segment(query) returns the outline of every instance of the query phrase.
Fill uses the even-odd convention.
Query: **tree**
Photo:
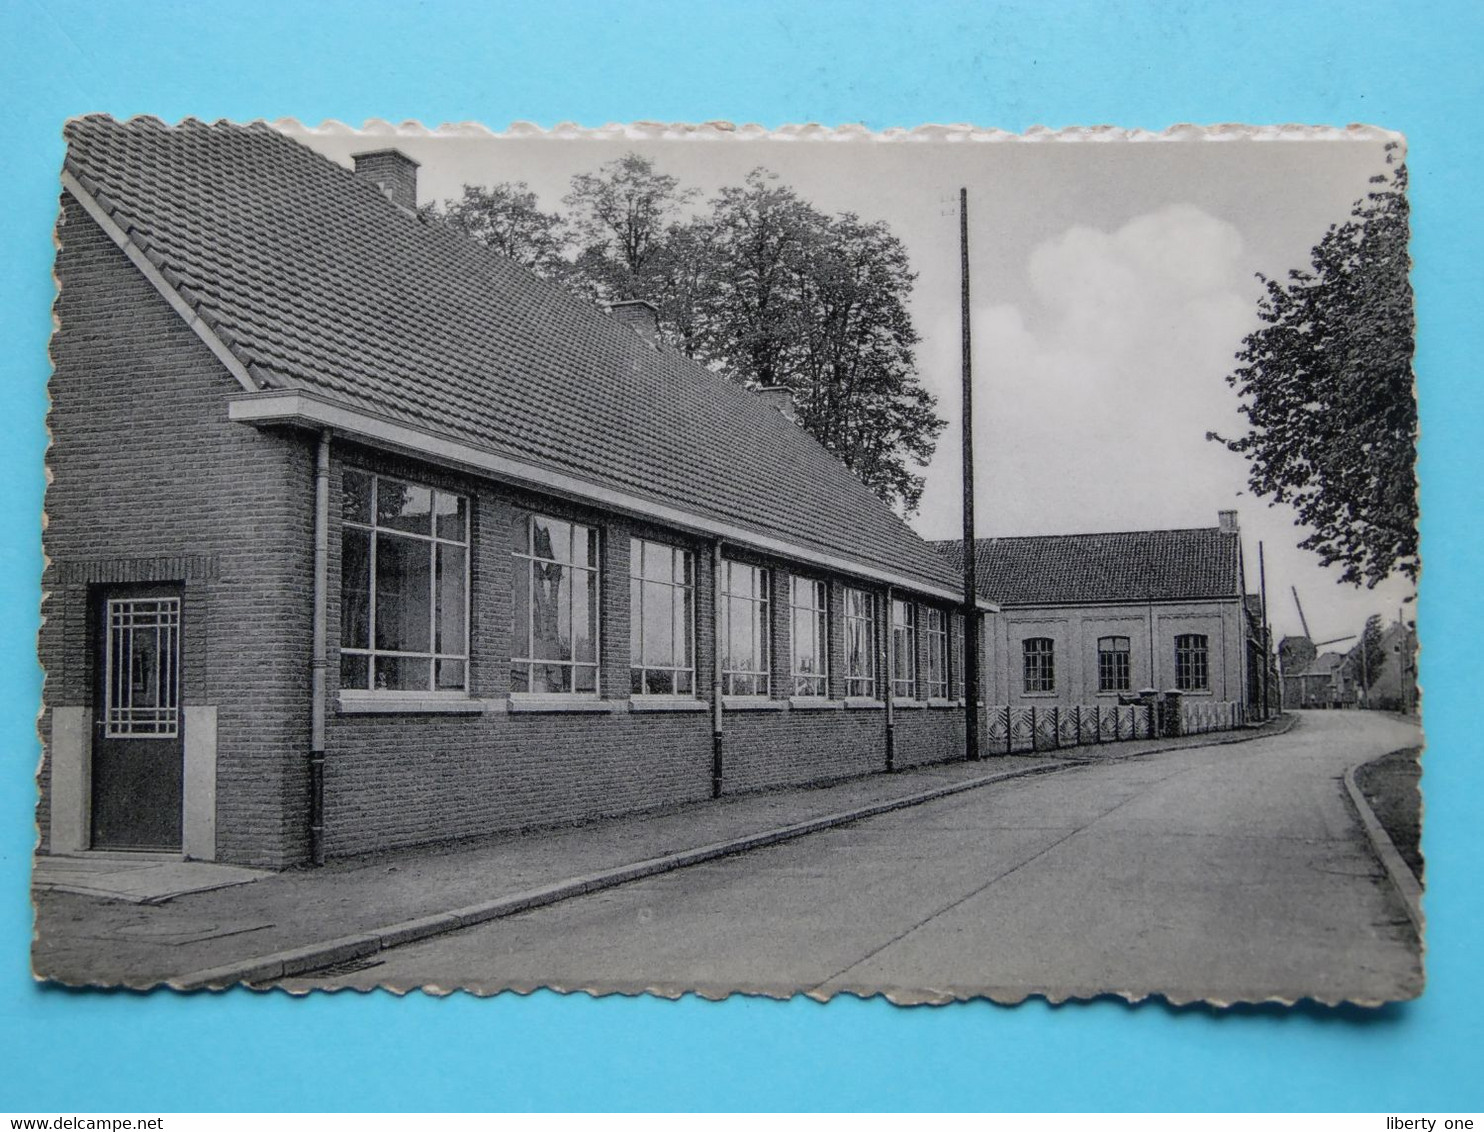
[[[920,502],[924,479],[914,470],[928,462],[944,422],[936,414],[934,400],[916,377],[914,350],[918,339],[905,305],[914,281],[903,246],[882,223],[867,223],[851,214],[827,217],[763,170],[753,170],[743,186],[727,188],[712,202],[710,283],[703,293],[699,355],[745,385],[786,387],[793,393],[800,423],[883,499],[910,514]]]
[[[1257,311],[1265,326],[1247,336],[1228,381],[1239,393],[1250,430],[1235,440],[1207,434],[1248,459],[1250,488],[1275,502],[1289,503],[1312,533],[1298,545],[1318,553],[1325,564],[1340,564],[1342,581],[1373,586],[1396,572],[1415,580],[1419,571],[1415,463],[1417,418],[1412,369],[1414,314],[1409,278],[1407,171],[1388,145],[1387,171],[1370,179],[1375,189],[1356,203],[1347,222],[1332,226],[1312,251],[1310,270],[1290,270],[1286,284],[1258,275],[1266,289]]]
[[[425,206],[424,213],[521,265],[550,278],[564,279],[570,268],[565,255],[570,244],[565,222],[559,214],[542,212],[536,195],[525,182],[506,182],[487,187],[465,184],[461,200],[445,200],[441,209],[434,205]]]
[[[1386,659],[1386,649],[1384,643],[1384,630],[1381,615],[1373,615],[1367,619],[1360,641],[1347,657],[1347,663],[1351,676],[1363,691],[1369,691],[1375,684],[1380,675]]]
[[[583,287],[602,301],[644,299],[653,291],[666,249],[666,238],[685,206],[697,195],[695,190],[681,188],[676,178],[657,172],[650,160],[632,152],[604,165],[594,174],[580,174],[572,177],[570,191],[562,202],[571,210],[575,238],[578,246],[577,269]]]
[[[909,514],[917,508],[924,485],[918,469],[927,464],[944,423],[916,373],[914,352],[918,339],[906,306],[915,279],[904,248],[885,224],[867,222],[852,214],[826,216],[762,169],[754,170],[741,186],[726,187],[700,213],[688,211],[697,194],[638,154],[630,153],[593,173],[574,176],[565,201],[569,217],[543,213],[524,183],[481,189],[466,185],[464,202],[448,202],[443,217],[450,225],[598,302],[644,299],[657,305],[662,336],[677,349],[742,385],[786,387],[793,393],[800,423],[885,501]]]

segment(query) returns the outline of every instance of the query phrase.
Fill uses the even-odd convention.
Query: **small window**
[[[176,597],[149,597],[108,600],[104,693],[104,733],[107,738],[174,738],[179,732],[179,674],[180,599]]]
[[[1131,689],[1130,659],[1130,639],[1125,636],[1109,636],[1098,639],[1098,686],[1100,692],[1123,692]]]
[[[792,652],[791,676],[794,696],[826,697],[828,693],[828,657],[829,651],[828,586],[826,582],[795,577],[791,581],[790,609]]]
[[[723,694],[738,696],[768,696],[770,692],[770,595],[769,574],[765,568],[724,560],[722,592],[722,662]]]
[[[349,469],[343,475],[341,593],[341,688],[346,690],[407,691],[463,691],[467,688],[468,636],[468,501],[465,497],[397,479]]]
[[[892,693],[895,698],[913,700],[917,698],[917,674],[918,670],[916,653],[917,635],[916,606],[913,602],[893,599],[891,604],[892,610]]]
[[[1046,693],[1055,691],[1054,656],[1054,641],[1049,638],[1030,638],[1023,641],[1023,662],[1024,692],[1029,693]]]
[[[876,656],[876,621],[875,598],[873,594],[847,587],[843,592],[845,652],[845,687],[847,696],[875,698],[876,694],[875,660]]]
[[[630,634],[631,688],[632,694],[693,696],[695,692],[693,555],[688,551],[661,543],[630,539]]]
[[[513,570],[511,692],[596,696],[599,690],[599,533],[594,527],[524,512],[517,519]]]
[[[929,607],[926,611],[925,630],[927,658],[926,691],[929,699],[948,699],[950,685],[947,615],[943,610]]]
[[[1175,643],[1176,657],[1176,688],[1182,691],[1195,691],[1209,689],[1208,656],[1208,640],[1205,634],[1184,634],[1176,637]]]

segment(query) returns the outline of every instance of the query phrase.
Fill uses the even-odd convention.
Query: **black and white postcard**
[[[1031,132],[634,125],[603,130],[121,120],[96,115],[67,122],[58,219],[41,660],[46,672],[34,874],[36,976],[75,986],[635,993],[887,996],[898,1004],[1104,996],[1215,1003],[1382,1003],[1422,993],[1416,435],[1405,141],[1380,127]]]

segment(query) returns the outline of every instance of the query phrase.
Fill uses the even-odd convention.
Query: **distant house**
[[[41,659],[46,671],[39,821],[44,852],[150,848],[202,859],[272,866],[643,810],[727,793],[849,776],[964,754],[962,581],[945,560],[777,407],[658,342],[653,307],[633,302],[605,312],[417,214],[417,163],[391,149],[358,156],[354,173],[267,127],[91,118],[69,123],[58,241]],[[1220,615],[1179,623],[1205,643],[1180,645],[1183,678],[1216,694],[1228,680]]]
[[[1356,690],[1349,671],[1346,654],[1331,651],[1318,654],[1301,672],[1284,672],[1284,703],[1286,707],[1308,709],[1352,706],[1356,699]]]
[[[1180,692],[1185,700],[1258,710],[1260,679],[1248,677],[1252,658],[1263,654],[1259,606],[1245,588],[1237,513],[1223,510],[1215,528],[991,538],[975,542],[978,593],[1000,607],[987,621],[989,667],[984,694],[990,704],[1016,707],[1115,704],[1146,689]],[[963,543],[951,540],[937,545],[961,569]]]
[[[1395,711],[1411,711],[1416,709],[1419,699],[1416,658],[1417,639],[1414,625],[1397,620],[1385,625],[1382,631],[1380,662],[1375,673],[1369,673],[1370,683],[1362,698],[1357,685],[1356,698],[1373,708]],[[1347,656],[1346,670],[1352,680],[1361,675],[1360,645],[1356,645]]]

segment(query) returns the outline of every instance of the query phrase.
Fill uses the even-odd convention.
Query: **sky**
[[[888,133],[802,131],[773,137],[757,129],[511,130],[497,136],[474,126],[398,132],[372,123],[369,135],[330,122],[315,129],[279,122],[280,128],[345,165],[354,151],[395,145],[419,161],[419,201],[456,198],[465,183],[528,182],[546,210],[559,210],[570,178],[634,150],[706,198],[763,165],[818,208],[886,222],[905,245],[917,278],[909,306],[920,337],[918,371],[946,421],[913,525],[927,539],[961,535],[959,188],[968,193],[973,353],[976,531],[983,536],[1214,526],[1219,509],[1239,511],[1249,591],[1258,591],[1258,543],[1264,545],[1269,613],[1276,637],[1303,632],[1292,589],[1296,589],[1316,642],[1358,633],[1368,615],[1414,618],[1412,583],[1396,577],[1373,589],[1351,587],[1296,544],[1306,535],[1287,506],[1272,506],[1246,489],[1247,462],[1205,438],[1208,431],[1241,434],[1237,395],[1224,381],[1244,336],[1257,327],[1258,272],[1277,277],[1302,266],[1330,224],[1342,222],[1384,164],[1384,136],[1363,130],[1317,136],[1291,130],[1260,140],[1233,130],[1128,136],[1105,131],[1076,138],[942,130]]]

